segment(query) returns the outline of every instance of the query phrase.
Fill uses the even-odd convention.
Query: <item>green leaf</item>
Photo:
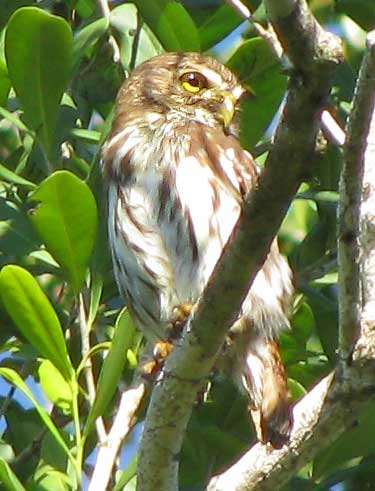
[[[40,456],[41,460],[46,464],[52,465],[55,470],[65,471],[67,467],[67,457],[65,453],[57,443],[50,432],[45,434],[41,443]]]
[[[118,480],[113,490],[114,491],[123,491],[124,488],[130,481],[132,479],[136,476],[137,468],[137,453],[135,453],[132,458],[127,467],[127,468],[122,471]]]
[[[26,338],[43,356],[51,361],[67,381],[71,380],[73,370],[67,352],[64,338],[58,317],[50,302],[35,279],[29,272],[17,265],[7,265],[0,271],[0,296],[8,313],[18,328]]]
[[[286,89],[287,78],[281,71],[281,67],[278,59],[266,41],[260,38],[253,38],[243,43],[235,53],[229,60],[227,64],[240,78],[245,88],[254,93],[254,95],[245,98],[242,106],[240,134],[242,144],[247,148],[253,146],[260,139],[271,122],[281,102]]]
[[[95,419],[100,416],[103,415],[117,388],[119,380],[124,369],[126,361],[126,353],[131,344],[134,334],[136,330],[128,310],[124,308],[121,312],[117,320],[110,350],[103,363],[98,382],[96,396],[94,403],[87,418],[84,434],[88,434]]]
[[[92,325],[97,315],[97,314],[102,296],[103,288],[103,279],[101,275],[93,273],[92,275],[90,289],[90,302],[88,320],[88,325]]]
[[[29,486],[29,491],[49,490],[58,491],[70,491],[73,489],[73,485],[69,476],[64,470],[64,472],[57,470],[52,466],[47,464],[42,464],[38,466],[38,467],[31,481],[28,482]]]
[[[78,13],[81,17],[86,18],[91,16],[95,10],[96,2],[95,0],[75,0],[73,2]]]
[[[368,402],[365,407],[358,416],[356,425],[346,431],[331,445],[320,452],[314,462],[314,477],[318,478],[328,472],[330,473],[342,463],[356,457],[371,455],[375,454],[375,429],[374,416],[375,406],[374,402]]]
[[[199,26],[199,32],[202,51],[205,51],[220,41],[241,24],[244,20],[242,16],[231,6],[227,4],[224,4],[215,11],[212,16],[205,20],[204,23]]]
[[[16,476],[6,461],[0,458],[0,478],[2,485],[4,485],[7,491],[26,491],[26,490]]]
[[[365,30],[370,30],[375,28],[375,2],[372,0],[336,0],[335,4],[335,8],[337,12],[344,13],[350,17],[356,22]]]
[[[120,39],[121,62],[125,70],[129,71],[132,58],[133,45],[138,26],[138,20],[137,9],[134,4],[123,4],[114,8],[111,12],[110,19],[111,27],[116,30],[117,35]],[[146,23],[141,23],[141,26],[134,65],[136,66],[144,61],[149,59],[163,52],[163,48],[153,32]]]
[[[16,184],[16,185],[25,187],[27,189],[35,189],[36,185],[32,182],[20,176],[14,172],[6,168],[4,165],[0,164],[0,178],[11,183]]]
[[[186,10],[179,2],[171,0],[154,0],[151,2],[148,0],[137,0],[135,2],[139,9],[143,18],[152,30],[167,51],[200,51],[200,45],[199,34],[194,22]]]
[[[14,385],[20,390],[24,393],[34,406],[39,415],[46,427],[51,433],[62,449],[63,449],[70,459],[72,459],[69,449],[66,444],[60,433],[54,424],[52,420],[48,414],[42,406],[38,402],[35,398],[31,391],[15,370],[8,368],[4,367],[0,367],[0,376],[2,376],[8,381]]]
[[[75,128],[71,130],[71,135],[76,138],[91,144],[98,144],[100,140],[101,136],[101,132],[93,130],[90,130],[78,128]]]
[[[39,247],[39,239],[31,223],[24,206],[17,202],[17,198],[10,197],[8,200],[0,197],[0,250],[5,257],[20,257],[27,254]]]
[[[28,134],[32,137],[34,137],[34,136],[33,132],[29,130],[21,120],[17,117],[16,113],[13,113],[9,111],[2,107],[0,107],[0,116],[1,116],[6,119],[10,122],[20,130]]]
[[[96,234],[97,222],[97,212],[96,203],[92,193],[87,184],[73,174],[67,171],[57,171],[42,182],[39,187],[32,195],[32,199],[40,202],[31,219],[48,250],[54,258],[64,269],[68,275],[75,294],[79,292],[83,282],[88,264],[93,248]]]
[[[65,414],[69,414],[71,410],[73,396],[70,384],[63,378],[61,374],[49,360],[44,360],[40,365],[38,371],[39,379],[43,390],[49,399],[62,410]]]
[[[34,7],[25,7],[15,11],[8,24],[5,42],[5,50],[9,74],[11,81],[25,113],[27,123],[35,130],[49,157],[51,158],[60,101],[70,76],[72,49],[72,36],[70,27],[65,20]]]
[[[73,53],[73,64],[75,70],[78,66],[87,49],[98,41],[106,32],[109,26],[109,22],[107,18],[101,18],[87,25],[76,34],[74,38]]]
[[[312,311],[310,307],[306,302],[302,302],[294,314],[292,320],[292,336],[303,346],[305,345],[307,340],[312,333],[315,327],[314,317]]]
[[[289,378],[288,381],[288,387],[291,394],[291,399],[294,401],[301,398],[305,395],[307,391],[306,390],[301,383],[293,379]]]
[[[1,58],[0,60],[0,106],[4,106],[6,103],[9,92],[11,85],[11,84],[6,66],[3,60]]]
[[[320,291],[316,288],[311,288],[306,290],[306,295],[310,306],[314,315],[316,329],[325,352],[333,366],[337,357],[338,321],[338,311],[337,302],[329,297],[329,290],[325,291],[322,287]]]

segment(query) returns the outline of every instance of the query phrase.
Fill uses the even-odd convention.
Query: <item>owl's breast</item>
[[[187,303],[195,303],[203,291],[227,242],[240,216],[243,184],[247,174],[238,170],[239,149],[231,146],[232,141],[219,132],[200,124],[184,126],[174,121],[159,122],[155,120],[154,125],[136,126],[125,128],[110,140],[105,150],[105,165],[112,168],[109,190],[109,235],[112,248],[117,279],[130,300],[140,325],[162,325],[167,322],[176,306]]]

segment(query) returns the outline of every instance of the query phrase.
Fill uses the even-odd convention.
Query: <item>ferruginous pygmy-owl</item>
[[[244,91],[234,74],[215,59],[195,53],[166,53],[149,60],[136,68],[120,89],[116,104],[116,112],[111,132],[103,150],[104,171],[108,186],[108,214],[109,236],[116,279],[121,292],[126,298],[139,327],[150,340],[168,339],[170,326],[179,310],[186,312],[186,306],[194,306],[200,297],[239,218],[245,195],[255,185],[258,170],[250,154],[242,148],[235,134],[234,117],[239,99]],[[241,312],[229,335],[227,353],[233,378],[248,395],[251,412],[261,441],[280,447],[287,441],[291,424],[286,377],[277,346],[278,333],[288,325],[287,312],[292,292],[291,273],[286,261],[280,254],[275,241],[264,264],[242,304]]]

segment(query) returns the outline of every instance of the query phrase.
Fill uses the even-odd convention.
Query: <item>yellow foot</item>
[[[180,337],[183,329],[187,320],[191,313],[193,308],[193,304],[185,303],[187,304],[182,304],[175,307],[173,309],[172,317],[170,321],[169,328],[169,339],[175,339]]]
[[[153,355],[155,360],[159,362],[164,362],[168,355],[172,352],[173,348],[174,347],[172,343],[168,341],[157,341],[153,349]]]
[[[168,341],[162,341],[162,340],[155,343],[152,353],[152,359],[149,358],[144,361],[141,366],[141,372],[144,377],[148,378],[152,378],[156,376],[160,371],[167,357],[173,349],[173,344]]]

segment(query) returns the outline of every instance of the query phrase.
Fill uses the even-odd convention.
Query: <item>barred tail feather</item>
[[[249,407],[259,440],[264,443],[269,443],[275,448],[280,448],[289,441],[292,422],[292,414],[290,408],[286,374],[280,357],[277,342],[259,337],[247,347],[244,362],[240,368],[241,372],[240,378],[242,387],[249,397]]]

